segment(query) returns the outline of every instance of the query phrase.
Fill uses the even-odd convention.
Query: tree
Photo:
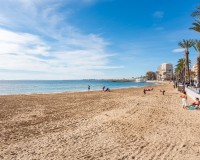
[[[184,81],[185,69],[185,60],[186,59],[182,58],[180,59],[179,59],[175,69],[175,73],[176,79],[181,79],[179,80]]]
[[[183,38],[183,41],[178,43],[179,46],[183,48],[184,48],[185,52],[185,81],[188,81],[186,80],[190,81],[189,66],[189,48],[193,46],[194,46],[194,41],[192,40],[184,40]]]
[[[200,6],[197,6],[197,10],[192,13],[191,16],[194,17],[198,17],[199,20],[200,16]]]
[[[199,85],[200,79],[200,40],[195,40],[195,44],[194,47],[197,52],[198,52],[197,63],[197,69],[198,67],[197,71],[198,69],[197,76],[197,80]]]
[[[148,71],[146,74],[146,78],[149,80],[155,80],[156,78],[156,73],[152,71]]]
[[[198,20],[197,20],[191,24],[194,26],[189,29],[191,29],[196,30],[194,31],[200,32],[200,21]]]
[[[185,71],[185,58],[180,58],[182,59],[179,59],[176,66],[175,67],[175,74],[174,72],[176,79],[181,79],[179,80],[184,81]],[[191,60],[189,60],[189,66],[191,64]]]
[[[197,76],[198,86],[200,83],[200,40],[195,40],[195,44],[194,47],[195,49],[198,53],[197,61],[197,65],[198,69],[197,67],[198,73],[197,71]],[[194,30],[196,30],[194,31],[200,32],[200,6],[198,6],[196,12],[195,10],[192,14],[192,17],[197,17],[197,19],[193,24],[192,22],[193,26],[194,27],[189,28]]]
[[[200,6],[198,6],[196,11],[194,11],[191,15],[192,17],[196,17],[197,18],[195,22],[192,23],[193,27],[189,28],[194,30],[196,30],[194,31],[200,32]]]

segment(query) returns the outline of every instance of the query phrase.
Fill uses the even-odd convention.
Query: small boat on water
[[[144,78],[137,78],[136,77],[135,82],[146,82],[146,79]]]

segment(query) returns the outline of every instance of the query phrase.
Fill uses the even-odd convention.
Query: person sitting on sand
[[[160,90],[160,93],[161,91],[163,96],[165,94],[165,90]]]
[[[187,96],[185,90],[180,96],[182,101],[182,105],[185,110],[187,106]]]
[[[153,88],[146,88],[148,89],[143,89],[146,91],[153,91]]]
[[[144,89],[143,92],[145,95],[146,93],[146,91],[152,91],[154,89],[152,88],[146,88],[148,89]]]
[[[189,107],[194,106],[195,109],[198,109],[200,104],[199,100],[200,99],[196,97],[194,102],[187,107]]]
[[[143,92],[146,96],[146,91],[153,91],[153,88],[149,88],[145,89],[144,87]]]
[[[110,89],[108,88],[106,88],[105,92],[110,92]]]

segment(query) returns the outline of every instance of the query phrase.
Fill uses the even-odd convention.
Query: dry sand
[[[115,90],[107,93],[99,91],[80,93],[71,93],[40,95],[27,95],[5,96],[0,96],[0,159],[18,159],[22,160],[37,159],[59,159],[73,160],[76,159],[122,159],[128,159],[153,160],[164,159],[168,160],[172,159],[183,160],[200,160],[200,111],[192,111],[182,109],[178,92],[169,83],[162,86],[156,86],[153,91],[147,93],[147,95],[143,95],[143,88],[135,89],[125,89]],[[164,96],[159,92],[159,89],[165,89],[166,93]]]

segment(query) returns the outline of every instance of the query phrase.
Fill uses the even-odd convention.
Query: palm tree
[[[179,80],[184,81],[185,73],[185,58],[180,58],[182,59],[179,59],[175,68],[175,73],[176,79],[181,79]],[[189,66],[191,64],[191,60],[189,60]]]
[[[200,18],[200,6],[198,6],[196,11],[194,11],[191,15],[192,17],[196,17]]]
[[[193,27],[189,28],[194,30],[196,30],[194,31],[200,32],[200,6],[198,6],[196,11],[195,11],[190,15],[193,17],[197,17],[196,21],[192,23]]]
[[[181,79],[179,80],[184,81],[185,69],[185,60],[186,59],[182,58],[178,60],[178,64],[176,66],[175,71],[176,79]]]
[[[197,20],[191,24],[194,26],[189,29],[191,29],[196,30],[194,31],[200,32],[200,21],[198,20]]]
[[[194,46],[194,41],[192,40],[184,40],[183,38],[183,42],[179,42],[178,45],[183,48],[185,49],[185,83],[187,80],[190,81],[189,66],[189,48],[193,46]]]
[[[200,78],[200,40],[195,40],[195,44],[194,47],[197,52],[198,52],[197,63],[198,69],[196,70],[198,70],[197,74],[197,78],[198,84],[199,86]]]

